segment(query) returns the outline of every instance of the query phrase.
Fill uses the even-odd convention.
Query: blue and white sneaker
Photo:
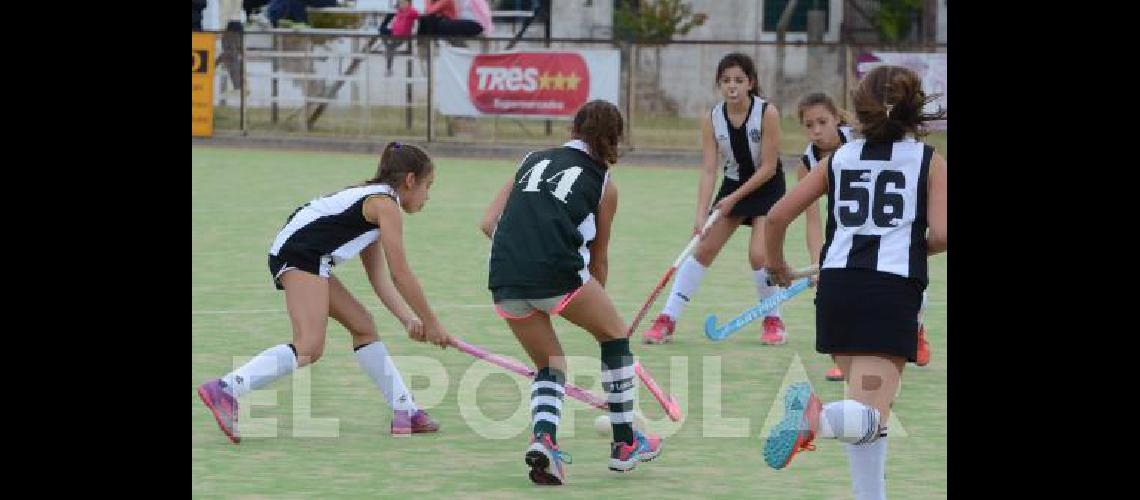
[[[775,469],[781,469],[787,466],[798,451],[802,450],[813,451],[816,447],[812,444],[818,428],[822,404],[812,392],[809,383],[801,382],[789,386],[785,395],[785,414],[783,420],[773,428],[765,442],[763,452],[765,460],[769,466]]]

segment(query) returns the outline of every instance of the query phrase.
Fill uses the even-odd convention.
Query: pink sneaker
[[[768,345],[781,345],[786,343],[786,331],[781,318],[773,316],[766,316],[763,321],[763,333],[760,338],[762,343]]]
[[[825,375],[825,379],[829,381],[843,381],[844,379],[843,374],[841,370],[838,366],[834,366],[834,367],[827,371]]]
[[[417,410],[414,412],[396,410],[393,415],[393,419],[391,425],[391,434],[394,436],[406,436],[418,433],[433,433],[438,431],[439,425],[427,413],[422,410]]]
[[[646,434],[638,430],[634,430],[634,441],[632,445],[621,442],[612,442],[609,469],[618,472],[626,472],[634,469],[639,462],[648,462],[658,457],[662,447],[662,440],[659,436],[652,434]]]
[[[675,321],[666,314],[660,314],[656,319],[650,329],[643,334],[643,342],[646,344],[661,344],[671,342],[675,326]]]
[[[236,444],[240,443],[240,436],[237,431],[238,405],[237,401],[223,389],[223,385],[219,379],[213,379],[197,387],[197,392],[200,398],[211,412],[220,428],[230,441]]]
[[[916,362],[915,364],[920,367],[926,366],[930,361],[931,352],[930,350],[930,346],[925,336],[925,329],[924,325],[920,323],[918,331],[918,348]]]

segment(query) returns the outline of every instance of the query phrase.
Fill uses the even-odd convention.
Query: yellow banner
[[[214,78],[216,42],[216,35],[212,33],[196,33],[192,33],[193,41],[192,104],[192,136],[212,136],[213,128],[213,86]]]

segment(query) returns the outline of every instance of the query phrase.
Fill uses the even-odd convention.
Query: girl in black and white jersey
[[[843,145],[855,139],[854,130],[847,112],[838,108],[830,96],[823,93],[813,93],[803,97],[798,106],[798,117],[805,128],[810,141],[802,157],[802,161],[796,172],[798,180],[802,181],[819,162]],[[805,234],[808,251],[813,265],[818,265],[823,244],[822,230],[820,220],[819,204],[817,199],[811,203],[805,213]],[[930,361],[930,348],[925,336],[925,330],[922,320],[927,301],[927,295],[924,291],[922,305],[919,312],[918,347],[915,364],[923,367]],[[833,381],[843,381],[843,375],[840,366],[836,365],[825,373],[825,379]],[[813,277],[813,282],[819,278]]]
[[[418,147],[392,142],[383,150],[375,176],[365,182],[313,200],[293,212],[268,251],[269,270],[276,288],[283,290],[293,329],[292,342],[271,347],[220,379],[213,379],[199,386],[197,391],[223,431],[235,445],[241,440],[237,427],[237,399],[319,359],[323,352],[328,318],[334,318],[350,332],[359,365],[380,388],[394,413],[390,432],[395,435],[438,431],[438,425],[418,407],[379,337],[371,314],[331,272],[332,267],[359,254],[373,289],[385,307],[403,323],[411,339],[446,347],[451,340],[428,304],[421,287],[407,262],[403,240],[403,213],[416,213],[423,209],[436,173],[429,157]],[[383,273],[386,262],[391,279]]]
[[[723,99],[702,118],[701,133],[703,159],[697,198],[694,234],[698,233],[713,210],[719,209],[722,215],[709,228],[692,254],[680,266],[663,310],[643,336],[646,344],[659,344],[671,341],[677,322],[685,307],[694,297],[707,269],[736,230],[743,225],[751,226],[748,258],[759,299],[764,299],[779,290],[769,283],[763,239],[763,224],[768,211],[785,192],[785,177],[779,158],[780,125],[778,109],[760,95],[756,67],[749,55],[731,52],[723,57],[717,67],[716,82]],[[764,318],[760,342],[770,345],[786,343],[785,328],[778,306]],[[723,178],[720,189],[713,194],[718,170],[722,170]]]
[[[816,351],[832,355],[847,381],[846,399],[823,405],[807,383],[792,383],[785,396],[785,417],[770,433],[763,450],[766,462],[775,469],[786,467],[797,451],[814,449],[815,438],[833,438],[847,444],[854,497],[859,500],[885,498],[886,426],[906,361],[915,361],[918,348],[916,335],[918,311],[928,282],[927,258],[947,248],[946,207],[947,162],[932,147],[916,140],[924,134],[924,121],[943,118],[945,112],[927,113],[922,109],[935,98],[924,94],[919,77],[908,68],[881,65],[867,74],[852,95],[861,138],[848,142],[827,157],[770,211],[766,232],[770,271],[774,281],[785,286],[791,281],[782,248],[788,224],[818,198],[827,195],[827,220],[816,299]]]

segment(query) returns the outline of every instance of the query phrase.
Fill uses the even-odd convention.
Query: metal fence
[[[620,106],[627,118],[627,145],[647,148],[699,150],[699,117],[721,98],[715,85],[716,64],[728,51],[749,54],[756,63],[762,93],[782,111],[785,135],[801,133],[795,119],[795,103],[809,92],[826,92],[844,106],[856,80],[855,67],[858,56],[874,51],[945,53],[945,45],[887,47],[830,43],[801,43],[688,41],[657,45],[620,44],[610,40],[522,38],[433,38],[394,39],[352,30],[322,30],[318,33],[275,30],[269,32],[219,33],[219,54],[214,93],[214,126],[216,133],[283,136],[292,135],[435,141],[503,143],[545,143],[568,139],[568,122],[491,116],[474,118],[441,116],[432,99],[434,64],[442,44],[458,44],[481,53],[504,51],[515,40],[514,50],[545,48],[570,49],[616,48],[622,52]],[[790,149],[801,148],[806,139],[792,137]]]

